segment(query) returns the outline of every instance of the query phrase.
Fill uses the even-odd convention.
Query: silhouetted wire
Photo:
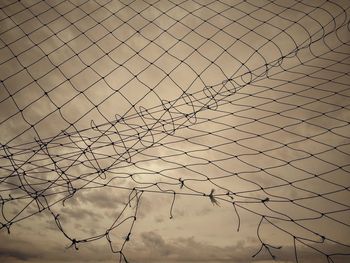
[[[295,262],[301,262],[301,246],[323,255],[328,262],[336,262],[337,257],[349,257],[350,244],[303,222],[319,224],[319,220],[326,219],[337,226],[349,229],[346,216],[350,209],[348,200],[335,197],[348,194],[350,186],[341,181],[342,176],[349,176],[349,93],[349,7],[342,7],[337,1],[309,2],[292,0],[289,4],[276,1],[197,1],[78,1],[64,0],[33,3],[25,0],[1,2],[1,57],[1,114],[0,125],[6,139],[0,138],[0,184],[1,228],[10,232],[11,226],[40,213],[48,213],[59,230],[70,243],[67,248],[79,249],[79,245],[106,238],[112,252],[118,254],[118,262],[128,262],[124,248],[131,239],[142,197],[152,193],[172,197],[169,207],[169,218],[173,219],[177,196],[206,198],[216,209],[233,208],[239,231],[244,221],[240,212],[247,212],[258,217],[256,236],[260,245],[253,257],[266,253],[274,260],[283,247],[262,232],[266,224],[291,238]],[[98,189],[128,192],[128,201],[113,222],[104,232],[78,239],[66,229],[57,210],[79,194]],[[110,233],[125,224],[129,226],[121,244],[115,245]],[[112,98],[117,106],[119,99],[128,103],[128,108],[102,109]],[[31,108],[45,101],[52,108],[36,110],[41,112],[28,117]],[[94,93],[100,90],[99,82],[108,87],[100,101],[96,102]],[[42,128],[43,123],[54,123],[56,114],[65,125]],[[313,190],[309,183],[332,185],[330,189]],[[285,205],[307,210],[307,214],[293,214]],[[230,180],[250,187],[237,189],[230,187]],[[321,209],[316,203],[329,202],[334,207]],[[84,84],[85,73],[95,77],[88,85]],[[327,167],[322,170],[314,169],[314,160]],[[62,85],[68,85],[71,94],[60,92]],[[166,85],[171,98],[164,96],[162,85]],[[55,75],[64,76],[62,80],[47,81]],[[21,93],[27,94],[29,103],[21,100]],[[12,216],[10,211],[19,204],[23,204]],[[178,76],[177,71],[186,68],[186,75]],[[38,92],[29,93],[32,85],[38,87]],[[286,193],[286,188],[297,193],[294,197]],[[144,93],[136,91],[139,86],[148,89]],[[17,128],[12,124],[18,122],[18,116],[22,122]],[[66,100],[61,103],[54,92]],[[21,81],[23,73],[30,81]],[[84,100],[90,107],[78,105]],[[329,251],[328,245],[335,245],[336,249]],[[117,79],[124,79],[125,83],[119,85]],[[49,136],[44,129],[54,130]],[[296,228],[304,230],[303,234],[297,233]],[[260,158],[269,160],[263,165]],[[159,78],[151,70],[158,70]],[[190,81],[184,85],[182,78]]]

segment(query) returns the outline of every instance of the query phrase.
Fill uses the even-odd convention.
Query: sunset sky
[[[350,1],[224,0],[46,0],[1,0],[0,8],[0,262],[86,262],[175,263],[315,262],[348,262],[350,254],[350,129],[349,27]]]

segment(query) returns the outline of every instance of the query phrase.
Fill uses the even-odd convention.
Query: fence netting
[[[233,213],[232,228],[238,232],[250,215],[257,219],[254,230],[257,242],[256,251],[248,257],[285,260],[283,250],[293,254],[291,261],[304,262],[300,253],[306,251],[319,256],[326,262],[346,262],[350,254],[350,194],[350,172],[349,2],[345,1],[199,0],[47,0],[5,0],[0,2],[0,144],[0,228],[6,232],[25,222],[34,226],[38,217],[45,215],[67,240],[61,245],[77,249],[89,243],[106,240],[119,263],[128,261],[127,248],[132,245],[134,228],[138,223],[138,212],[145,197],[153,195],[164,197],[167,214],[167,227],[171,229],[179,199],[190,204],[199,199],[206,200],[213,211],[228,210]],[[113,216],[100,215],[96,220],[105,223],[93,233],[78,233],[63,211],[69,205],[78,210],[83,197],[94,196],[96,205],[99,197],[115,194],[118,207]],[[285,246],[285,239],[292,245]]]

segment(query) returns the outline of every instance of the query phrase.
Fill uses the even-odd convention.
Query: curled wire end
[[[10,225],[5,225],[6,229],[7,229],[7,233],[10,234],[11,234],[10,227]]]
[[[79,250],[79,248],[77,246],[78,241],[76,239],[72,239],[72,241],[71,245],[70,245],[67,247],[65,248],[68,249],[72,247],[76,248],[75,249],[75,250]]]
[[[214,189],[212,189],[210,194],[208,195],[212,204],[218,206],[220,206],[219,203],[213,195],[214,191],[216,190]]]
[[[98,131],[98,127],[95,123],[94,120],[91,120],[90,122],[90,126],[92,130],[97,131]]]
[[[180,188],[181,190],[184,186],[184,180],[182,180],[182,178],[177,179],[179,180],[180,184]]]
[[[261,200],[262,203],[265,203],[270,201],[269,197],[265,197],[267,198]]]

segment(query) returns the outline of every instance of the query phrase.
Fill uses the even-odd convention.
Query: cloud
[[[45,263],[48,262],[112,262],[114,255],[107,250],[104,250],[100,244],[97,246],[91,246],[91,244],[87,244],[83,246],[80,246],[78,251],[73,249],[66,249],[65,246],[54,241],[47,243],[43,240],[34,242],[31,240],[26,240],[26,236],[19,237],[17,236],[4,234],[4,232],[0,232],[0,262],[14,263],[25,262]]]
[[[36,246],[30,242],[22,239],[13,239],[13,235],[8,235],[3,231],[1,232],[0,233],[0,262],[14,262],[19,260],[22,261],[29,261],[36,258],[40,257],[40,250],[36,249]]]
[[[105,189],[101,189],[92,191],[85,191],[84,194],[80,194],[78,198],[78,200],[85,204],[100,208],[101,209],[115,209],[121,205],[125,205],[128,201],[128,194],[127,192],[117,191],[109,191],[104,188]]]
[[[39,251],[34,251],[29,249],[20,251],[17,249],[12,247],[6,248],[0,247],[0,259],[2,258],[1,262],[10,262],[10,260],[18,260],[29,261],[30,259],[37,258],[40,256]]]
[[[226,247],[220,247],[203,243],[198,241],[194,237],[186,238],[180,238],[172,240],[166,240],[160,235],[155,232],[146,232],[141,234],[141,238],[142,244],[140,244],[134,248],[128,249],[128,253],[132,262],[246,262],[246,250],[251,250],[251,248],[243,247],[244,242],[239,242],[236,246]],[[245,253],[240,253],[244,251]]]
[[[260,244],[247,244],[244,240],[238,241],[235,245],[222,247],[204,243],[199,241],[195,237],[183,238],[179,238],[171,240],[166,240],[160,235],[155,232],[143,232],[140,238],[142,242],[134,247],[127,248],[127,255],[130,255],[130,261],[135,263],[144,262],[167,262],[192,263],[197,262],[216,263],[233,262],[237,263],[258,262],[262,263],[265,262],[295,262],[294,247],[286,246],[279,249],[272,249],[273,254],[276,256],[276,261],[273,260],[267,251],[263,249],[261,253],[254,258],[252,257],[259,249]],[[312,262],[317,263],[326,262],[326,257],[306,247],[298,247],[298,257],[303,259],[303,262]],[[336,250],[340,253],[346,253],[346,248],[340,249],[336,246],[331,244],[326,244],[323,251],[334,251]],[[337,257],[335,262],[339,263],[343,263],[347,262],[346,257]]]
[[[223,246],[207,243],[194,236],[190,237],[176,238],[170,239],[167,235],[163,236],[154,231],[142,232],[140,233],[136,231],[132,236],[131,240],[126,245],[124,252],[130,263],[149,263],[147,262],[160,263],[164,262],[171,263],[193,263],[197,262],[214,263],[243,263],[252,262],[267,263],[278,262],[282,263],[294,262],[295,258],[294,253],[294,247],[290,246],[284,246],[279,250],[272,250],[276,257],[276,261],[273,261],[265,249],[255,258],[250,257],[260,248],[256,242],[241,240],[229,246]],[[79,244],[79,251],[72,249],[65,249],[69,242],[60,240],[63,236],[56,231],[54,235],[50,235],[49,239],[56,239],[49,242],[46,238],[41,239],[39,234],[33,239],[29,240],[27,235],[7,235],[3,230],[0,234],[0,262],[16,263],[19,262],[57,262],[115,262],[115,256],[109,249],[104,238],[101,240],[91,243]],[[326,258],[312,250],[305,247],[298,246],[298,256],[302,258],[302,262],[324,263]],[[347,249],[330,244],[325,243],[323,247],[323,251],[335,251],[339,253],[347,253]],[[347,262],[345,257],[338,257],[335,263],[343,263]],[[55,238],[56,234],[59,238]]]

